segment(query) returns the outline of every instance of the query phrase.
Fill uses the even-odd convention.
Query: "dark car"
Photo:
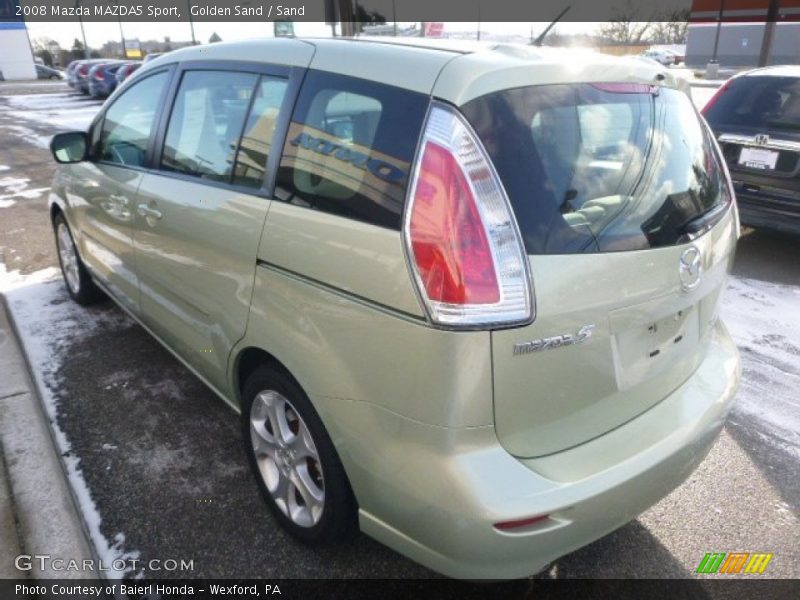
[[[120,62],[113,62],[109,63],[100,63],[91,67],[87,77],[90,95],[95,98],[107,97],[113,92],[117,85],[116,72],[124,63]]]
[[[59,80],[65,78],[62,72],[56,69],[47,66],[35,64],[37,74],[37,78],[40,79]]]
[[[127,79],[131,75],[142,66],[143,63],[140,60],[135,62],[130,62],[122,64],[116,72],[115,76],[117,81],[117,85],[119,85]]]
[[[731,78],[709,101],[703,110],[703,114],[714,131],[729,167],[739,205],[741,222],[746,225],[800,234],[800,66],[778,66],[753,70]]]

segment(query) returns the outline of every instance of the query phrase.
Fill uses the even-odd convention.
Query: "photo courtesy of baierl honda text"
[[[791,0],[469,0],[0,0],[0,599],[356,598],[477,600],[561,596],[793,599],[800,597],[800,270],[800,27]]]

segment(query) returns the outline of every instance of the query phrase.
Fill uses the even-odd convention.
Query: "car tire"
[[[62,214],[58,214],[53,221],[53,225],[56,241],[57,252],[64,282],[70,297],[77,303],[84,306],[96,303],[104,298],[104,294],[93,281],[79,255],[68,225]]]
[[[346,473],[325,427],[306,394],[290,374],[276,366],[260,366],[247,377],[242,390],[242,431],[247,455],[260,490],[267,504],[283,528],[299,541],[311,545],[326,545],[350,538],[357,529],[357,506]]]

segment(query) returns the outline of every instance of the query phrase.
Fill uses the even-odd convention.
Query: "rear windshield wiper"
[[[727,203],[722,203],[714,206],[697,216],[685,222],[680,229],[682,233],[689,234],[696,234],[704,231],[714,225],[724,214],[727,207]]]

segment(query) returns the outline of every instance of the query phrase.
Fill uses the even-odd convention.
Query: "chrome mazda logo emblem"
[[[684,290],[691,290],[698,286],[702,278],[702,257],[699,249],[693,246],[682,252],[679,261],[679,275],[682,286]]]

